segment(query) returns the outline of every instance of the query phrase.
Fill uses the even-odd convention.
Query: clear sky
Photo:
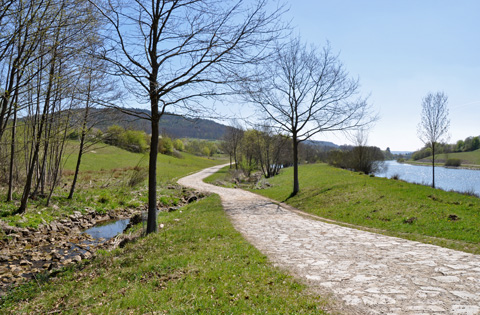
[[[322,47],[328,39],[333,50],[340,53],[340,59],[351,75],[360,79],[362,93],[370,96],[369,100],[381,118],[369,133],[369,144],[385,149],[389,146],[392,151],[415,150],[423,146],[417,135],[417,126],[420,120],[422,98],[429,92],[444,91],[449,98],[450,123],[450,143],[471,136],[480,135],[480,0],[475,0],[287,0],[291,8],[285,17],[291,20],[297,34],[305,41]],[[350,143],[344,136],[321,134],[314,139],[332,141],[338,144]]]

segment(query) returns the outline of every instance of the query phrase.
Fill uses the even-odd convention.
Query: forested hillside
[[[192,138],[217,140],[222,138],[226,131],[227,126],[205,119],[189,119],[179,116],[164,114],[160,120],[159,131],[174,138]],[[118,125],[126,129],[140,130],[150,134],[151,132],[151,125],[148,120],[141,119],[112,109],[94,109],[94,119],[98,119],[97,128],[104,131],[110,126],[114,124]],[[149,111],[139,109],[135,112],[148,115]]]

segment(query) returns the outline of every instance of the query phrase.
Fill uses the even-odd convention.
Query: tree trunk
[[[17,113],[17,109],[16,104],[14,104],[14,108],[12,128],[11,143],[11,152],[9,170],[9,180],[8,185],[7,202],[12,201],[13,197],[13,172],[15,155],[16,145],[15,147],[16,142],[15,139],[16,135]],[[18,94],[16,94],[16,98],[18,101]]]
[[[148,205],[147,234],[157,232],[157,213],[156,190],[157,183],[156,180],[158,147],[159,139],[159,121],[158,108],[152,106],[152,115],[151,124],[152,130],[150,150],[149,161],[149,168],[148,191]]]
[[[293,161],[294,171],[293,186],[293,190],[291,196],[295,196],[299,191],[299,187],[298,170],[298,143],[296,135],[294,133],[293,138]]]
[[[55,64],[56,51],[55,50],[49,74],[49,81],[45,98],[44,106],[42,115],[39,123],[38,130],[36,136],[36,142],[33,149],[33,154],[27,176],[26,181],[23,192],[20,205],[16,212],[17,213],[24,213],[26,209],[28,200],[30,194],[32,182],[33,177],[40,149],[42,134],[50,104],[50,99],[53,83]]]
[[[85,107],[85,113],[84,118],[82,124],[82,128],[78,156],[74,176],[70,190],[69,195],[67,199],[73,199],[76,183],[78,178],[79,170],[84,149],[84,145],[87,131],[87,126],[89,111],[90,99],[91,93],[92,71],[90,73],[87,94],[87,99]]]
[[[435,146],[436,145],[432,144],[432,187],[435,188]]]

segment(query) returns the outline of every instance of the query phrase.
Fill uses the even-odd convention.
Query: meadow
[[[143,314],[147,313],[174,314],[196,313],[205,314],[245,313],[296,314],[324,314],[329,302],[308,290],[306,286],[270,264],[267,258],[245,240],[234,228],[224,212],[218,197],[214,195],[193,203],[174,212],[160,212],[158,222],[163,228],[157,233],[139,238],[123,247],[110,251],[99,250],[94,258],[56,272],[38,275],[35,280],[14,289],[0,299],[0,313],[27,314]],[[7,215],[2,218],[14,224],[32,226],[45,219],[55,219],[72,211],[94,206],[100,212],[123,207],[142,207],[146,199],[145,183],[131,189],[126,183],[134,168],[145,165],[147,159],[140,154],[131,153],[114,147],[100,146],[85,155],[78,192],[73,201],[65,201],[64,192],[59,191],[52,207],[42,208],[40,201],[32,205],[25,215],[12,217]],[[226,162],[222,159],[213,160],[185,154],[183,159],[159,155],[159,199],[174,204],[183,190],[175,186],[175,179],[206,167]],[[73,154],[66,162],[66,170],[72,169]],[[71,174],[66,172],[64,182],[69,183]],[[137,226],[131,233],[136,234],[142,226]]]

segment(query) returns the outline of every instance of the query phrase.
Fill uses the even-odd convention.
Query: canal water
[[[473,192],[480,196],[480,170],[457,169],[441,167],[435,167],[435,180],[436,188],[440,188],[448,191],[453,190],[461,192]],[[378,177],[392,178],[393,176],[398,175],[400,179],[409,182],[427,185],[431,185],[432,181],[432,166],[424,166],[412,165],[404,163],[399,163],[395,161],[385,161],[386,169],[381,172],[374,174]]]

